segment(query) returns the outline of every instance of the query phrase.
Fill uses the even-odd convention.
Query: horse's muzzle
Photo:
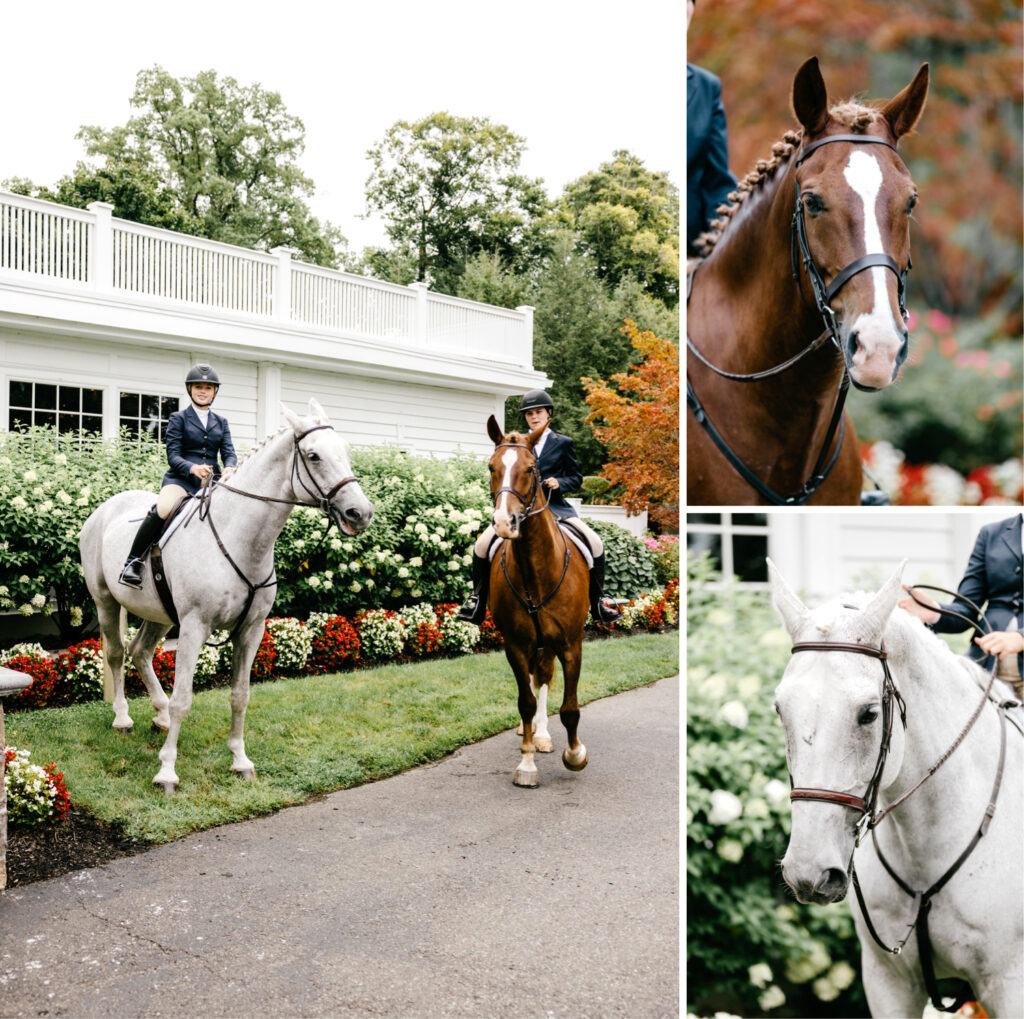
[[[502,538],[507,539],[515,539],[519,537],[521,530],[521,526],[523,514],[519,512],[514,512],[507,514],[502,514],[499,518],[499,514],[495,513],[492,517],[492,525],[497,535]]]
[[[849,883],[849,877],[846,871],[839,868],[829,868],[820,872],[816,878],[790,876],[783,865],[783,877],[798,901],[805,904],[815,904],[824,905],[840,901],[846,896]]]
[[[357,505],[352,505],[340,510],[332,505],[330,509],[331,515],[340,530],[347,536],[355,536],[368,528],[374,516],[374,510],[372,505],[367,501],[364,508]]]

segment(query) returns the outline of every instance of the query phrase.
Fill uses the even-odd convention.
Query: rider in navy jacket
[[[967,598],[982,608],[993,632],[972,642],[969,655],[986,668],[991,667],[991,653],[1000,657],[1000,677],[1019,682],[1024,672],[1024,562],[1022,558],[1022,514],[983,526],[979,533],[965,572],[957,590],[957,595]],[[910,599],[903,599],[899,604],[920,618],[936,632],[953,633],[965,631],[969,623],[919,606]],[[977,613],[959,597],[943,608],[957,612],[973,621],[978,622]],[[918,597],[936,610],[941,606],[933,600],[918,593]],[[1011,671],[1015,653],[1016,675]]]
[[[535,449],[538,469],[550,509],[559,518],[571,521],[571,525],[583,538],[591,550],[593,562],[590,572],[589,595],[592,615],[600,622],[611,623],[621,618],[622,614],[617,605],[603,595],[603,587],[605,563],[603,544],[599,536],[581,520],[573,507],[566,501],[565,494],[578,489],[582,483],[582,472],[570,437],[554,432],[547,426]],[[497,534],[492,525],[486,528],[474,546],[472,567],[473,593],[457,614],[461,619],[478,624],[484,621],[486,615],[490,568],[489,550]],[[551,420],[554,406],[550,396],[543,389],[525,393],[520,407],[530,431],[537,429]]]
[[[204,480],[226,476],[238,464],[227,420],[212,411],[211,406],[221,384],[216,372],[207,364],[197,364],[187,374],[185,384],[192,403],[184,410],[174,412],[169,419],[165,439],[169,469],[163,477],[161,490],[157,502],[143,519],[134,538],[128,557],[119,579],[121,583],[141,589],[143,564],[150,547],[160,534],[164,521],[181,499],[198,492]],[[222,476],[219,460],[223,462],[224,471]]]

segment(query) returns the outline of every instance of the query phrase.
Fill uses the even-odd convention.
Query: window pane
[[[51,410],[56,409],[57,387],[54,385],[35,383],[35,408]]]
[[[178,410],[179,406],[179,399],[176,397],[161,397],[161,415],[165,421],[169,418],[171,414]]]
[[[79,414],[61,413],[59,416],[59,432],[64,433],[77,432],[81,426],[81,419]]]
[[[139,411],[139,395],[134,393],[120,392],[120,408],[119,412],[123,417],[127,416],[134,417],[138,415]],[[121,424],[126,424],[123,420]]]
[[[140,430],[139,423],[137,418],[121,417],[119,423],[120,427],[127,429],[130,435],[137,436]]]
[[[59,408],[61,411],[76,412],[80,410],[81,395],[81,390],[71,387],[59,386]]]
[[[767,515],[763,513],[738,513],[732,515],[732,523],[745,526],[751,525],[756,526],[767,526]]]
[[[766,562],[767,546],[767,537],[762,535],[733,535],[733,544],[734,568],[737,575],[741,580],[751,582],[766,582],[768,578]]]
[[[37,425],[56,426],[56,413],[48,411],[36,411],[34,414],[34,423]]]
[[[100,389],[85,389],[81,391],[82,395],[82,410],[86,413],[98,415],[102,415],[102,401],[103,391]]]
[[[13,431],[17,429],[27,429],[31,424],[31,412],[27,410],[12,409],[9,413],[9,429]]]
[[[687,522],[692,524],[696,523],[717,524],[721,524],[721,514],[707,513],[689,513],[687,516]]]
[[[717,569],[721,569],[721,540],[720,535],[704,533],[687,533],[687,549],[697,556],[704,551],[710,551],[712,561]]]
[[[9,388],[9,403],[11,407],[26,408],[31,408],[32,383],[28,382],[11,381]]]
[[[98,415],[82,415],[81,422],[81,428],[90,433],[100,434],[102,428],[102,417]]]

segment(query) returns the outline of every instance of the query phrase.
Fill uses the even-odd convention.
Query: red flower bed
[[[504,640],[500,632],[497,628],[491,616],[488,609],[483,623],[479,627],[480,631],[479,648],[483,651],[503,647]]]
[[[405,648],[410,657],[416,658],[432,655],[440,651],[442,644],[442,635],[436,623],[425,622],[419,624],[415,632],[406,639]]]
[[[258,680],[271,678],[276,657],[276,650],[272,634],[266,629],[254,659],[251,671],[252,678]]]
[[[55,688],[57,680],[57,672],[55,662],[49,658],[39,658],[19,655],[10,659],[4,667],[30,675],[32,679],[32,684],[18,695],[5,699],[5,711],[32,710],[52,706],[55,701]]]
[[[314,639],[307,667],[311,672],[318,673],[331,672],[352,667],[360,657],[360,642],[358,634],[350,621],[343,616],[334,616],[325,621],[321,635]]]

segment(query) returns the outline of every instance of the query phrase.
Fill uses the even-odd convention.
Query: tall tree
[[[417,278],[446,293],[455,293],[467,261],[482,251],[499,257],[505,267],[521,274],[534,265],[545,245],[543,218],[550,206],[541,180],[524,177],[518,170],[525,142],[506,127],[482,118],[460,118],[441,111],[416,122],[398,121],[368,153],[373,168],[366,185],[367,207],[382,214],[390,241],[407,262],[414,259]]]
[[[610,161],[568,185],[562,198],[563,212],[578,235],[580,249],[594,259],[600,277],[613,289],[629,275],[642,284],[647,292],[672,307],[678,300],[679,274],[679,193],[665,174],[648,170],[642,161],[625,150],[617,150]]]
[[[314,192],[313,181],[303,174],[297,161],[305,146],[303,121],[288,112],[278,93],[263,89],[259,84],[242,85],[211,70],[178,80],[159,66],[138,73],[131,105],[140,112],[124,125],[108,129],[86,124],[79,133],[88,156],[104,160],[97,168],[82,163],[52,189],[36,189],[42,196],[84,205],[100,194],[115,204],[115,216],[183,230],[228,243],[266,250],[282,244],[293,248],[305,259],[321,265],[338,266],[343,254],[344,239],[335,227],[319,224],[304,200]]]
[[[675,344],[648,331],[641,332],[633,322],[627,322],[622,330],[641,357],[628,371],[614,374],[609,381],[584,379],[590,413],[586,421],[594,424],[597,436],[607,446],[610,459],[601,473],[605,478],[622,489],[621,503],[632,513],[649,510],[650,519],[666,529],[679,530],[679,351]]]

